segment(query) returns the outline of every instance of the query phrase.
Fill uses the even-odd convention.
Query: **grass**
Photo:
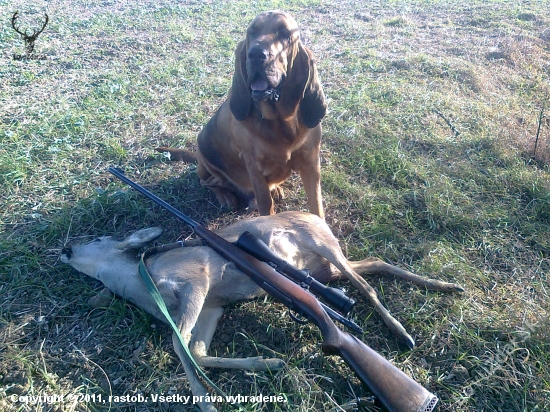
[[[355,316],[367,331],[363,340],[440,397],[442,411],[542,411],[550,409],[549,337],[550,142],[548,109],[550,44],[548,8],[545,2],[462,2],[431,0],[397,1],[368,4],[354,1],[146,2],[139,5],[78,1],[32,6],[17,0],[9,4],[0,0],[0,232],[0,407],[4,410],[38,410],[37,406],[11,402],[11,395],[117,395],[189,393],[185,377],[171,346],[168,329],[128,303],[115,298],[106,309],[94,309],[86,302],[102,288],[58,262],[62,244],[105,234],[125,235],[140,227],[163,224],[166,243],[191,231],[118,182],[104,171],[108,165],[122,165],[131,177],[192,217],[216,229],[243,215],[219,210],[212,195],[199,184],[192,166],[168,162],[152,150],[156,145],[193,146],[197,135],[224,97],[231,81],[233,52],[249,21],[260,11],[281,7],[295,15],[316,58],[331,110],[323,122],[323,193],[329,222],[351,259],[374,255],[417,272],[462,284],[468,290],[459,296],[430,293],[391,279],[371,278],[384,303],[416,339],[417,347],[410,352],[401,348],[361,296]],[[285,394],[287,404],[246,405],[249,411],[288,410],[296,411],[331,410],[351,402],[350,383],[357,396],[369,396],[339,358],[319,356],[320,333],[312,325],[300,326],[289,320],[282,307],[269,299],[243,303],[227,310],[212,346],[212,352],[229,356],[281,356],[289,366],[274,374],[215,370],[206,371],[227,393],[253,396]],[[20,10],[23,26],[36,24],[47,10],[51,20],[34,49],[48,60],[13,61],[11,55],[25,52],[23,42],[8,24],[13,11]],[[277,210],[307,210],[300,180],[294,177],[285,185],[286,197]],[[42,410],[79,411],[109,410],[106,404],[83,402],[41,406]],[[145,410],[145,405],[122,403],[112,407],[121,410]],[[164,405],[157,410],[189,410],[184,405]]]

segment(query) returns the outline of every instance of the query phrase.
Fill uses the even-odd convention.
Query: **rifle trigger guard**
[[[304,325],[308,323],[308,320],[306,319],[300,318],[300,317],[295,315],[292,311],[289,311],[289,314],[290,318],[299,324]]]

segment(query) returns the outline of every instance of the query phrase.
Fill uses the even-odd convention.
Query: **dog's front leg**
[[[321,130],[319,126],[310,132],[309,140],[298,150],[292,154],[291,162],[291,166],[294,171],[299,173],[307,196],[310,213],[315,214],[324,219],[324,212],[322,204],[321,183],[320,145],[321,135]]]
[[[324,218],[324,212],[322,204],[322,200],[320,176],[320,162],[318,158],[313,167],[302,168],[298,171],[302,180],[308,201],[310,212],[317,215],[322,218]]]
[[[270,189],[267,180],[262,171],[257,165],[255,160],[246,156],[244,159],[249,177],[253,187],[258,210],[261,216],[275,214],[274,209],[274,204]]]

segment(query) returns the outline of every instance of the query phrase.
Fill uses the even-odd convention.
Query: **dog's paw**
[[[231,192],[227,190],[223,189],[216,188],[212,188],[213,191],[221,207],[227,209],[234,210],[238,208],[238,200],[236,196]]]
[[[272,198],[276,201],[280,201],[284,199],[284,197],[285,197],[283,188],[280,186],[276,186],[272,191],[271,189],[271,194]]]

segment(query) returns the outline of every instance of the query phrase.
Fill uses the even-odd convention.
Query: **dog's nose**
[[[267,50],[263,48],[259,47],[253,47],[249,50],[248,55],[248,59],[253,62],[258,64],[263,63],[267,60],[269,54]]]

